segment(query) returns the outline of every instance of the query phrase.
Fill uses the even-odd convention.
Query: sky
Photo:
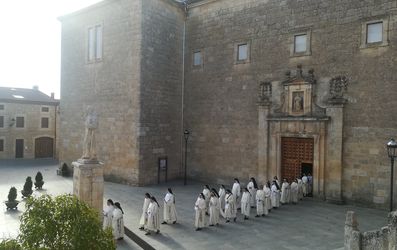
[[[102,0],[0,0],[0,86],[5,87],[31,88],[35,85],[39,86],[39,90],[49,95],[54,92],[57,99],[60,95],[60,90],[61,24],[58,20],[57,17],[70,13],[100,1]]]

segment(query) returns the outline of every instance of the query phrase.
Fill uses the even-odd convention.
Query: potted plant
[[[24,186],[22,191],[21,191],[23,199],[25,197],[30,197],[33,192],[32,187],[33,185],[32,180],[30,176],[29,175],[26,179]]]
[[[41,190],[44,183],[42,174],[39,170],[39,173],[38,171],[35,177],[35,182],[34,184],[36,189],[37,189]]]
[[[11,187],[8,195],[8,199],[5,203],[7,207],[7,210],[12,209],[17,209],[17,205],[19,204],[19,201],[16,200],[17,196],[17,191],[15,187]]]

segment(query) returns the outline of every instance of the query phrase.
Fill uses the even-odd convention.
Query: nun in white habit
[[[209,226],[219,225],[219,203],[220,203],[217,191],[214,189],[212,189],[211,196],[209,204],[209,212],[210,216],[209,221]]]
[[[234,180],[234,183],[232,187],[232,193],[234,197],[235,201],[235,207],[234,209],[236,210],[235,212],[237,215],[237,209],[240,207],[241,188],[239,180],[236,177]]]
[[[248,183],[247,188],[250,194],[250,204],[251,208],[254,208],[256,205],[256,193],[258,189],[258,186],[256,181],[254,177],[252,177],[251,179],[250,177],[250,182]]]
[[[298,185],[297,180],[295,180],[291,183],[290,188],[290,193],[291,201],[293,204],[297,204],[298,202]]]
[[[225,201],[225,211],[224,216],[225,214],[226,223],[230,222],[230,221],[232,218],[235,222],[236,221],[236,217],[235,200],[234,196],[230,190],[226,190]]]
[[[117,202],[114,204],[115,208],[113,211],[113,218],[112,223],[113,235],[116,240],[118,240],[123,239],[124,235],[124,226],[123,215],[124,213],[119,202]]]
[[[250,197],[251,195],[248,189],[246,188],[244,188],[244,189],[241,200],[241,214],[244,215],[244,220],[247,220],[249,218],[250,212],[250,207],[251,209],[250,202]]]
[[[205,217],[206,206],[205,197],[203,193],[200,193],[200,194],[196,201],[195,206],[195,225],[196,231],[198,231],[205,227]]]
[[[279,186],[276,181],[273,181],[273,183],[271,187],[271,199],[272,207],[278,209],[276,208],[280,207],[280,190]]]
[[[226,190],[224,185],[221,185],[218,194],[219,192],[220,207],[221,211],[224,209],[225,205],[225,200]]]
[[[145,228],[147,232],[146,231],[146,235],[150,235],[152,233],[150,232],[155,232],[157,235],[160,231],[160,207],[155,197],[151,196],[151,201],[148,208],[147,213],[148,218],[147,219],[147,223]]]
[[[164,221],[163,220],[162,224],[173,223],[171,224],[176,224],[177,218],[177,216],[175,204],[175,197],[173,193],[171,188],[168,188],[168,191],[164,199],[164,209],[163,213]]]
[[[257,215],[254,217],[258,217],[267,215],[268,213],[267,207],[265,205],[265,194],[262,186],[256,193],[256,203]]]
[[[281,198],[280,200],[281,204],[285,204],[289,203],[290,195],[290,186],[287,180],[288,179],[284,179],[282,184],[281,191]]]
[[[151,197],[149,193],[146,193],[145,195],[144,202],[142,210],[142,213],[139,224],[140,224],[139,230],[144,230],[145,224],[146,226],[147,218],[147,211],[151,200],[150,197]]]
[[[209,204],[211,193],[209,185],[205,185],[203,190],[202,193],[203,193],[206,205],[206,209],[205,214],[208,215],[209,215],[208,212]]]
[[[263,189],[264,191],[265,201],[265,205],[266,209],[270,212],[272,208],[271,197],[271,186],[269,180],[264,187]]]
[[[103,223],[103,229],[110,228],[112,228],[112,221],[113,217],[114,205],[113,201],[110,199],[107,200],[107,205],[104,210],[103,213],[104,218]]]

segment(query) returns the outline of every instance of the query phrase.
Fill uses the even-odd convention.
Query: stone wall
[[[140,98],[141,102],[140,133],[139,141],[140,149],[140,169],[141,173],[139,183],[142,184],[156,183],[158,178],[158,157],[168,157],[168,180],[180,176],[181,159],[182,111],[181,87],[182,83],[182,52],[184,12],[175,4],[168,0],[142,0],[142,45]],[[165,178],[165,172],[161,171],[160,176],[161,181]]]
[[[343,115],[342,174],[342,195],[345,200],[356,203],[374,204],[383,208],[387,199],[389,163],[386,157],[385,144],[389,138],[397,135],[397,120],[395,95],[397,90],[393,85],[396,79],[393,68],[396,51],[394,47],[397,41],[396,30],[396,2],[389,0],[369,1],[297,0],[252,0],[248,1],[236,0],[216,0],[194,4],[190,7],[187,22],[187,35],[185,111],[185,126],[193,132],[189,148],[189,157],[190,177],[216,182],[231,183],[234,176],[246,180],[252,176],[262,176],[257,170],[257,156],[258,134],[257,90],[260,81],[281,81],[286,70],[294,69],[297,64],[302,64],[305,69],[313,68],[318,79],[317,96],[325,96],[330,78],[339,75],[348,75],[351,82]],[[363,24],[367,21],[380,19],[388,20],[388,45],[369,48],[361,48]],[[303,30],[309,31],[311,42],[310,54],[301,56],[292,56],[291,50],[293,35]],[[235,64],[235,47],[238,42],[247,42],[250,47],[250,58],[248,63]],[[192,67],[192,52],[198,49],[204,52],[204,66],[199,68]],[[279,93],[280,85],[273,84],[274,93]],[[339,183],[335,182],[328,186],[326,177],[325,187],[331,188]],[[325,99],[319,98],[319,104],[326,107]],[[325,174],[336,178],[337,174],[330,171]],[[331,169],[341,169],[337,165]],[[332,193],[332,189],[325,192]]]
[[[344,249],[347,250],[392,250],[396,249],[397,243],[397,213],[396,211],[389,213],[388,220],[388,226],[383,227],[379,230],[364,232],[360,232],[358,228],[358,223],[356,219],[355,215],[353,211],[348,211],[346,217],[344,239]]]
[[[124,183],[137,184],[139,177],[139,145],[138,141],[140,118],[140,73],[141,51],[141,1],[120,0],[116,1],[106,0],[81,11],[62,18],[61,100],[60,107],[60,162],[65,162],[71,167],[71,162],[81,157],[84,132],[84,113],[88,105],[95,107],[99,118],[99,127],[97,137],[97,149],[100,160],[105,162],[104,174],[106,179]],[[87,62],[88,27],[99,24],[103,25],[103,55],[102,60],[92,63]]]
[[[24,159],[31,159],[35,158],[35,139],[42,137],[51,137],[54,141],[54,147],[53,152],[55,157],[56,153],[55,143],[56,139],[56,117],[56,106],[50,105],[33,104],[11,103],[0,103],[6,106],[4,110],[0,111],[0,116],[4,116],[4,128],[0,128],[0,139],[4,139],[4,151],[0,153],[0,159],[15,159],[16,139],[24,139]],[[24,117],[25,128],[16,128],[16,124],[12,121],[16,116],[20,116]],[[41,117],[49,117],[49,128],[41,128]],[[42,112],[41,107],[49,107],[49,112]]]

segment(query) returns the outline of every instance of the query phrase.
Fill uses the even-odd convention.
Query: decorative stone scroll
[[[259,86],[259,97],[258,99],[259,105],[263,105],[270,104],[272,93],[272,87],[271,82],[261,82]]]
[[[331,97],[331,99],[342,99],[347,91],[349,82],[348,78],[345,76],[338,76],[333,78],[332,78],[329,83],[329,90]]]

